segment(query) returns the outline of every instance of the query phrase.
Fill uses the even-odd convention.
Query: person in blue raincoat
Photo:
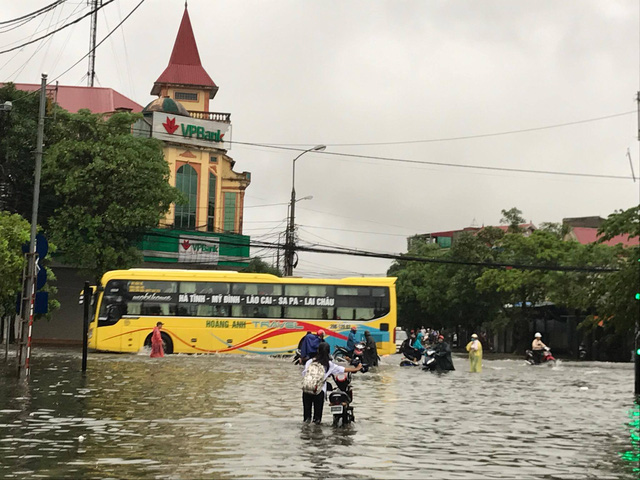
[[[413,344],[412,347],[422,353],[424,352],[425,348],[422,342],[424,337],[422,333],[422,332],[419,331]]]
[[[318,348],[321,342],[324,342],[324,330],[320,329],[316,334],[307,335],[303,337],[302,344],[300,350],[300,354],[302,363],[306,363],[309,359],[314,358],[318,350]]]
[[[355,346],[357,342],[356,339],[357,328],[354,324],[350,330],[350,332],[348,336],[346,348],[348,352],[348,357],[353,357],[353,353],[355,349]]]

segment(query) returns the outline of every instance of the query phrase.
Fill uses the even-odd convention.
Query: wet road
[[[74,351],[35,349],[31,382],[19,382],[8,375],[6,365],[0,362],[0,478],[216,478],[468,478],[629,479],[639,477],[636,432],[639,411],[633,402],[633,366],[628,364],[561,362],[555,367],[529,367],[521,360],[485,360],[482,374],[469,374],[465,357],[453,356],[458,370],[442,376],[399,365],[399,356],[386,357],[377,371],[357,375],[353,383],[356,425],[334,429],[325,408],[324,425],[303,425],[299,368],[286,359],[230,356],[173,356],[153,360],[144,355],[91,354],[86,378],[80,374],[80,354]]]

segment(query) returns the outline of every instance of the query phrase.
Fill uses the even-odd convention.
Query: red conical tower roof
[[[218,89],[215,83],[207,73],[202,66],[198,50],[187,9],[185,4],[185,9],[170,59],[168,66],[156,81],[150,94],[160,95],[161,91],[161,85],[166,84],[176,85],[193,86],[210,90],[209,98],[213,98]]]

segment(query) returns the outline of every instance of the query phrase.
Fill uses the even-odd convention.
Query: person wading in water
[[[154,358],[155,357],[164,357],[164,352],[162,336],[160,332],[162,328],[163,324],[162,322],[157,322],[156,327],[154,327],[151,339],[151,345],[152,345],[150,357]]]

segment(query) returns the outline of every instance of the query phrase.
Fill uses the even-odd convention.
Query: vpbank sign
[[[181,235],[178,242],[178,263],[189,263],[205,265],[217,265],[219,260],[219,238]]]
[[[220,148],[221,149],[230,150],[230,145],[231,125],[228,123],[197,119],[188,117],[160,112],[154,112],[153,117],[152,136],[161,140],[189,145]]]

